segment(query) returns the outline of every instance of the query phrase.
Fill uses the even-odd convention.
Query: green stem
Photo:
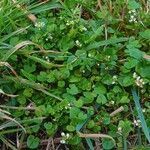
[[[123,136],[123,150],[127,150],[127,144],[126,137]]]

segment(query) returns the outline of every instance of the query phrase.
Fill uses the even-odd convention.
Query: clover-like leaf
[[[40,140],[39,138],[32,135],[29,135],[27,139],[27,146],[32,149],[36,149],[38,147]]]

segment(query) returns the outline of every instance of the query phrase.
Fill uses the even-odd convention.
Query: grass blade
[[[41,13],[41,12],[49,10],[58,8],[62,8],[61,4],[55,1],[53,1],[51,2],[41,3],[37,5],[35,5],[35,7],[30,9],[30,12],[36,14]]]
[[[17,150],[18,149],[7,140],[2,136],[0,136],[1,141],[4,143],[13,150]]]
[[[150,143],[150,133],[145,120],[144,115],[143,115],[141,106],[139,101],[140,99],[138,95],[137,94],[135,89],[132,89],[132,93],[136,108],[137,112],[138,112],[138,116],[141,122],[141,125],[144,133],[149,143]]]
[[[86,49],[89,50],[99,48],[101,46],[103,46],[115,44],[122,42],[124,42],[128,40],[128,38],[122,37],[120,38],[113,38],[106,40],[98,42],[94,42],[94,43],[89,45]]]
[[[31,56],[27,55],[27,59],[28,58],[38,63],[39,63],[44,67],[50,69],[53,67],[61,67],[64,65],[62,65],[51,63],[47,61],[42,59],[35,56]]]
[[[23,84],[24,85],[28,86],[34,89],[42,92],[47,95],[56,99],[60,101],[64,100],[63,99],[51,93],[46,90],[48,88],[45,87],[41,84],[36,83],[32,81],[18,77],[11,77],[7,76],[6,79],[9,80],[19,83]]]
[[[41,48],[41,47],[34,43],[30,41],[24,41],[22,42],[21,42],[14,47],[8,51],[7,52],[3,57],[2,59],[3,61],[7,61],[11,55],[12,55],[18,50],[28,45],[35,45],[39,48]]]
[[[11,37],[17,34],[24,32],[28,27],[24,28],[22,28],[7,35],[5,35],[1,40],[0,38],[0,43],[4,42],[5,41]]]
[[[94,147],[90,138],[86,138],[86,141],[90,149],[90,150],[94,150]]]

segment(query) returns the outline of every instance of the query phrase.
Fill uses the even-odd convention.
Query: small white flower
[[[82,28],[83,31],[87,31],[87,28],[85,27]]]
[[[136,122],[138,121],[134,120],[134,124],[138,123]]]
[[[95,85],[92,85],[92,88],[95,88]]]
[[[140,80],[141,77],[139,75],[136,80]]]
[[[69,26],[70,25],[67,21],[66,25]]]
[[[85,73],[85,70],[83,70],[82,73]]]
[[[73,20],[71,21],[67,21],[66,25],[68,26],[73,25],[74,25],[74,21]]]
[[[100,66],[99,62],[97,65],[98,66]]]
[[[81,47],[83,45],[78,41],[80,40],[76,40],[75,42],[77,46]]]
[[[139,120],[134,120],[134,125],[136,126],[140,126],[141,121]]]
[[[114,74],[113,79],[116,80],[117,78],[116,74],[115,76]]]
[[[49,34],[48,37],[51,41],[53,38],[51,34]]]
[[[63,133],[62,131],[61,136],[64,137],[65,135],[64,131]]]
[[[142,80],[140,76],[138,76],[135,81],[136,85],[142,88],[144,87],[142,86],[146,83],[143,81],[143,78]]]
[[[73,25],[74,25],[74,21],[70,21],[70,24]]]
[[[43,22],[36,22],[35,25],[35,27],[39,28],[43,28],[45,25],[45,23]]]
[[[131,14],[132,12],[132,10],[131,10],[127,13]]]
[[[93,56],[89,53],[88,56],[89,57]]]
[[[140,123],[142,122],[138,119],[137,122]]]
[[[113,101],[110,102],[113,106],[115,102]]]
[[[133,78],[137,78],[137,75],[135,71],[133,74]]]
[[[105,67],[105,70],[108,70],[109,68],[110,67]]]
[[[109,56],[106,56],[106,60],[109,61],[110,60],[111,56],[107,55]]]
[[[66,107],[65,105],[65,109],[68,109],[67,105]]]
[[[84,27],[80,27],[80,31],[83,32],[83,31],[87,31],[87,28],[83,26]]]
[[[121,132],[122,130],[122,128],[120,127],[118,127],[118,131]]]
[[[145,113],[146,111],[146,109],[142,109],[142,112]]]
[[[115,84],[115,81],[113,81],[112,84]]]
[[[60,140],[60,142],[61,144],[65,144],[67,142],[64,140]]]
[[[131,11],[134,13],[136,13],[136,10],[134,9]]]
[[[44,39],[47,41],[48,41],[48,38]]]
[[[67,140],[70,136],[69,133],[67,133],[66,136]]]

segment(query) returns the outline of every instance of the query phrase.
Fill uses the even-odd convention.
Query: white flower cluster
[[[113,105],[115,104],[115,101],[110,101],[110,104]]]
[[[115,75],[114,74],[112,84],[115,84],[117,80],[117,76]]]
[[[106,61],[110,61],[111,55],[110,57],[109,55],[105,57]]]
[[[141,77],[136,74],[136,72],[134,72],[133,75],[133,77],[135,80],[136,85],[142,88],[143,88],[143,86],[145,83]]]
[[[66,24],[67,26],[74,25],[74,21],[73,20],[71,21],[67,21]]]
[[[118,132],[121,133],[122,132],[122,128],[120,127],[118,127]]]
[[[50,62],[50,60],[48,56],[43,56],[44,59],[48,62]]]
[[[80,31],[83,32],[83,31],[87,31],[87,28],[83,26],[81,28],[80,26]]]
[[[35,25],[35,27],[39,28],[39,29],[44,27],[45,25],[45,23],[43,22],[36,22]]]
[[[133,124],[138,127],[141,127],[141,121],[139,120],[134,120],[134,123]]]
[[[66,107],[65,105],[65,109],[71,109],[71,104],[69,103]]]
[[[53,39],[52,34],[49,34],[47,38],[44,40],[48,41],[49,39],[52,40]]]
[[[81,47],[83,45],[78,41],[80,40],[76,40],[75,42],[78,47]]]
[[[129,11],[130,17],[129,22],[132,22],[137,23],[137,15],[136,10],[131,10]]]
[[[62,140],[60,140],[61,145],[62,144],[65,144],[67,139],[70,137],[69,133],[66,133],[66,135],[63,131],[61,134],[62,138]]]

